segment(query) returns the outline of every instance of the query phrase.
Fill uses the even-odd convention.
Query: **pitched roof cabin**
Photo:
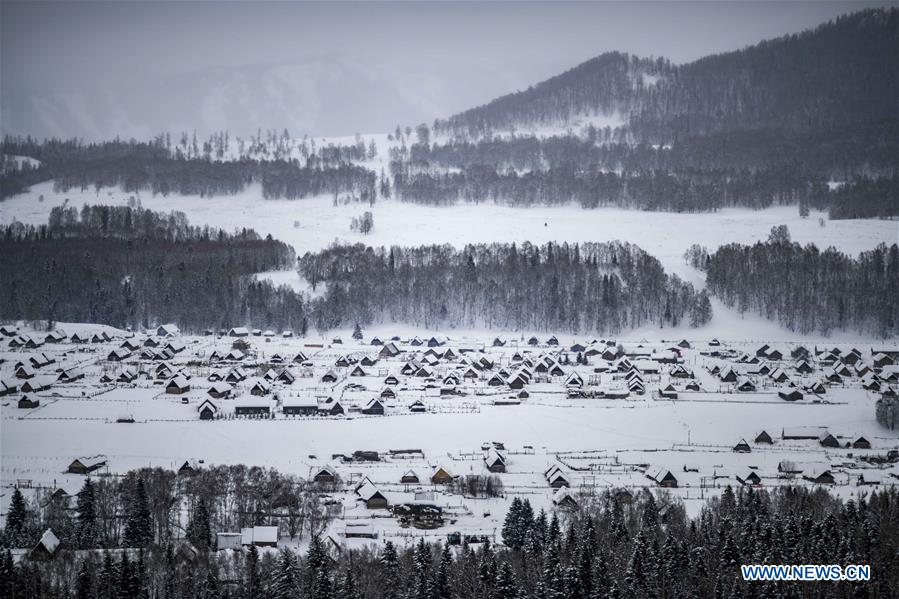
[[[367,479],[363,483],[354,490],[358,496],[365,504],[368,509],[386,509],[389,505],[389,501],[378,488]]]
[[[60,546],[60,541],[52,529],[48,528],[43,534],[37,544],[28,552],[27,556],[29,560],[38,561],[44,561],[52,559],[56,554]]]
[[[485,464],[488,470],[493,473],[502,473],[506,472],[506,458],[494,448],[492,447],[488,451],[484,459]]]
[[[553,504],[559,508],[565,510],[572,510],[577,509],[578,503],[568,487],[563,487],[564,488],[559,488],[553,493],[552,500]]]
[[[754,442],[759,444],[761,443],[770,444],[774,444],[773,438],[764,430],[763,430],[755,437]]]
[[[735,479],[742,485],[747,486],[761,486],[761,478],[756,471],[750,469],[735,475]]]
[[[377,399],[373,399],[361,410],[362,414],[369,415],[384,415],[385,412],[383,404]]]
[[[182,375],[177,375],[170,380],[166,385],[165,389],[167,394],[178,394],[178,395],[186,393],[190,390],[190,382]]]
[[[103,467],[106,466],[106,456],[101,455],[90,457],[80,457],[73,460],[67,468],[67,473],[86,475]]]
[[[418,475],[412,470],[407,470],[402,476],[399,483],[406,484],[419,484],[420,481]]]
[[[782,399],[786,401],[797,401],[801,400],[805,397],[802,392],[795,388],[786,387],[778,391],[778,396]]]
[[[745,440],[746,439],[742,439],[733,447],[733,451],[739,453],[751,453],[751,448]]]
[[[213,420],[220,410],[213,402],[206,398],[197,408],[200,420]]]
[[[654,467],[646,471],[646,477],[655,482],[659,487],[677,488],[678,482],[670,470],[660,467]]]
[[[329,466],[324,466],[317,471],[313,476],[312,480],[316,483],[328,484],[332,484],[336,482],[338,477],[334,469]]]
[[[871,444],[869,440],[862,436],[858,436],[852,441],[851,445],[853,449],[871,449]]]
[[[19,400],[16,406],[21,409],[31,409],[39,407],[40,403],[40,400],[36,398],[30,400],[27,395],[23,395]]]
[[[431,482],[434,484],[446,484],[452,482],[453,477],[449,471],[442,467],[437,467],[433,473],[431,477]]]
[[[820,445],[824,447],[835,448],[840,447],[840,443],[833,434],[825,431],[818,438]]]

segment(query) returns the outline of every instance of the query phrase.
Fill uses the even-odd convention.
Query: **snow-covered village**
[[[899,110],[899,10],[887,3],[359,2],[4,2],[0,2],[0,485],[0,597],[22,599],[655,599],[899,597]]]

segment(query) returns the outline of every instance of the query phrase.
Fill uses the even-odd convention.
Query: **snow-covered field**
[[[585,210],[575,206],[555,207],[511,208],[489,203],[436,207],[382,199],[370,208],[367,204],[333,205],[332,197],[322,196],[300,200],[264,200],[257,185],[231,197],[202,198],[195,196],[136,194],[145,208],[164,211],[184,211],[193,225],[205,224],[230,230],[247,226],[291,244],[299,254],[319,250],[337,241],[379,246],[441,243],[456,244],[525,241],[534,243],[624,240],[635,244],[660,259],[667,270],[697,284],[703,277],[684,262],[683,253],[696,242],[712,250],[725,243],[752,243],[766,239],[773,225],[787,224],[794,242],[815,244],[822,248],[831,246],[854,255],[882,243],[899,242],[899,222],[884,220],[827,220],[822,228],[817,220],[825,215],[813,212],[810,218],[800,219],[795,207],[778,207],[760,211],[732,208],[713,213],[683,214],[605,208]],[[123,205],[131,195],[117,190],[53,192],[52,183],[34,185],[30,191],[0,203],[0,223],[7,224],[15,220],[28,224],[45,224],[51,208],[60,205],[106,204]],[[374,230],[367,235],[350,231],[350,221],[368,209],[373,212]]]
[[[125,333],[106,328],[113,341],[90,343],[51,343],[32,349],[2,347],[0,380],[20,386],[30,379],[16,379],[15,364],[45,354],[55,362],[38,368],[39,377],[77,366],[85,378],[26,395],[41,402],[37,408],[18,408],[21,391],[0,398],[0,484],[39,487],[79,487],[83,477],[64,473],[73,458],[103,454],[108,462],[101,474],[113,475],[146,465],[176,469],[187,460],[266,465],[307,478],[328,464],[348,483],[366,476],[393,502],[411,501],[415,490],[437,491],[437,502],[456,515],[457,529],[487,535],[500,525],[511,496],[524,494],[538,507],[552,508],[553,490],[543,476],[547,468],[558,464],[578,499],[613,488],[655,488],[647,475],[660,466],[678,478],[678,488],[669,490],[695,514],[704,499],[751,471],[762,477],[762,485],[814,484],[797,475],[786,478],[777,468],[782,460],[823,465],[834,475],[836,493],[859,494],[858,475],[875,475],[883,485],[899,483],[896,464],[880,469],[862,459],[897,448],[897,437],[875,424],[873,406],[880,393],[865,389],[855,364],[841,382],[791,403],[778,398],[783,386],[759,367],[781,368],[798,389],[824,379],[829,345],[820,344],[809,360],[814,372],[800,375],[790,354],[797,344],[771,344],[787,358],[772,355],[753,364],[740,356],[755,356],[759,343],[723,340],[722,347],[691,338],[691,349],[675,349],[676,341],[621,344],[627,362],[594,353],[587,365],[575,364],[575,341],[604,353],[610,346],[564,335],[552,346],[543,334],[535,347],[517,334],[502,335],[505,347],[492,347],[495,334],[474,336],[455,330],[442,346],[415,345],[415,334],[397,330],[399,356],[377,358],[383,346],[371,344],[372,335],[388,341],[393,334],[366,330],[364,342],[311,337],[249,336],[245,358],[217,361],[211,355],[231,352],[233,337],[178,336],[173,341],[185,349],[164,361],[133,355],[111,362],[108,353],[123,344]],[[490,442],[503,443],[507,470],[499,475],[507,497],[493,500],[464,498],[428,481],[438,466],[455,475],[487,475],[483,447]],[[358,506],[351,486],[336,493],[345,506],[344,520],[375,517],[381,541],[393,537],[403,542],[409,537],[388,514]],[[226,375],[240,365],[248,378],[232,383],[233,398],[213,399],[219,416],[208,422],[198,418],[215,373]],[[346,408],[345,416],[286,416],[283,407],[303,398],[324,407],[329,396]],[[840,447],[824,447],[816,440],[781,439],[789,427],[820,427],[836,437]],[[249,391],[268,370],[295,374],[293,383],[273,382],[271,393],[258,398]],[[755,391],[740,392],[712,372],[713,366],[730,367],[755,384]],[[519,405],[495,405],[519,394],[508,385],[525,366],[534,372]],[[235,409],[248,400],[270,408],[270,418],[238,417]],[[614,399],[607,394],[627,388],[631,369],[639,372],[646,391]],[[375,450],[383,457],[376,463],[344,462],[333,455]],[[383,398],[385,415],[371,415],[361,411],[387,387],[394,388],[396,398]],[[164,391],[173,373],[189,377],[190,390],[176,396]],[[114,382],[126,368],[145,373],[131,383]],[[859,364],[871,364],[874,347],[858,346]],[[421,479],[418,485],[401,484],[399,478],[411,468]],[[67,333],[101,330],[99,326],[62,324]],[[411,360],[429,364],[425,374],[405,370]],[[775,439],[773,446],[753,442],[762,429]],[[743,438],[751,444],[751,453],[735,453],[732,449]],[[678,397],[663,399],[658,390],[672,384]],[[861,436],[870,441],[871,449],[848,448]],[[672,376],[678,364],[691,373],[692,379]],[[421,455],[391,455],[397,449],[421,449]],[[409,407],[421,400],[426,412],[414,414]],[[376,361],[353,374],[364,356]],[[167,376],[152,376],[161,363],[169,368]],[[583,397],[570,393],[574,388],[601,396]],[[132,337],[144,348],[151,334]],[[463,376],[475,362],[481,365],[471,378]],[[446,382],[453,372],[461,378],[458,384]],[[582,386],[571,385],[574,374],[582,378]],[[328,371],[336,375],[334,382],[322,380]],[[458,392],[447,396],[439,390],[452,387]],[[507,383],[490,384],[496,374]],[[337,535],[345,520],[333,524]],[[445,535],[447,527],[427,534]],[[841,356],[853,349],[841,344]],[[129,415],[134,423],[116,422]]]

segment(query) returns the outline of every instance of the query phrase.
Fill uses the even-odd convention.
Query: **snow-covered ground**
[[[697,284],[703,277],[683,261],[683,254],[691,244],[698,243],[712,250],[725,243],[752,243],[766,239],[773,225],[787,224],[794,241],[817,244],[821,249],[831,246],[854,255],[879,244],[899,242],[899,222],[884,220],[838,220],[819,225],[819,218],[826,215],[813,212],[811,218],[801,219],[795,207],[778,207],[760,211],[732,208],[713,213],[685,214],[604,208],[585,210],[575,206],[514,208],[489,203],[434,207],[388,200],[373,204],[334,205],[331,196],[321,196],[300,200],[263,200],[258,186],[251,186],[244,193],[227,197],[202,198],[198,196],[135,194],[145,208],[164,211],[185,211],[192,224],[205,224],[230,230],[247,226],[291,244],[299,254],[322,249],[335,242],[361,243],[377,246],[447,243],[459,246],[467,243],[529,241],[533,243],[623,240],[636,244],[659,259],[667,270]],[[52,182],[33,186],[31,190],[0,203],[0,223],[7,224],[15,220],[34,225],[46,223],[51,208],[66,203],[79,207],[85,203],[123,205],[131,195],[116,189],[54,192]],[[367,235],[350,231],[350,221],[368,209],[373,212],[374,230]]]
[[[584,390],[608,391],[625,385],[623,372],[595,372],[614,365],[600,355],[591,356],[589,365],[576,365],[568,346],[590,340],[561,334],[558,346],[549,345],[545,333],[535,347],[518,333],[499,334],[506,346],[492,347],[495,334],[451,331],[444,346],[414,345],[415,332],[409,329],[366,329],[364,342],[353,342],[348,331],[317,337],[249,336],[245,359],[211,363],[212,352],[230,352],[233,338],[209,336],[179,336],[185,349],[166,362],[172,370],[190,378],[190,390],[180,396],[164,393],[166,379],[150,376],[161,362],[132,357],[110,362],[106,355],[121,344],[126,333],[89,324],[59,324],[67,334],[106,330],[115,340],[95,343],[49,343],[37,349],[8,348],[8,337],[0,351],[0,380],[25,383],[13,375],[15,363],[44,353],[56,362],[39,368],[40,374],[78,367],[86,377],[28,396],[41,400],[38,408],[17,408],[20,392],[0,398],[0,503],[6,504],[10,485],[78,488],[84,477],[64,473],[74,457],[104,454],[108,463],[102,474],[114,475],[143,466],[177,468],[188,459],[209,464],[259,464],[307,477],[328,464],[348,483],[366,476],[394,503],[413,500],[415,490],[437,491],[436,501],[454,516],[454,529],[488,535],[500,526],[511,496],[527,496],[536,507],[552,508],[553,491],[542,474],[550,466],[559,464],[577,498],[619,486],[635,491],[656,486],[646,476],[654,466],[667,468],[678,480],[679,488],[670,490],[694,515],[704,500],[751,470],[761,476],[763,486],[813,483],[777,472],[780,461],[825,463],[836,478],[835,492],[847,496],[864,491],[857,484],[858,474],[881,475],[883,485],[899,484],[897,465],[878,470],[860,458],[884,454],[897,446],[897,438],[874,422],[874,403],[880,394],[865,389],[855,374],[797,402],[782,401],[776,393],[783,386],[737,356],[754,354],[761,343],[731,338],[714,347],[707,338],[687,337],[693,348],[672,350],[676,341],[646,343],[618,340],[640,370],[647,390],[624,399],[571,397],[566,384],[573,372],[583,377]],[[485,474],[484,442],[504,443],[507,472],[499,474],[507,495],[497,500],[464,498],[428,481],[437,466],[455,475]],[[347,521],[372,521],[384,539],[405,543],[416,534],[445,535],[450,526],[425,533],[401,528],[385,510],[368,510],[358,505],[351,486],[343,486],[335,494],[347,509],[330,530],[338,536]],[[542,360],[558,362],[562,372],[535,374],[520,405],[494,405],[497,399],[507,400],[518,391],[488,383],[502,369],[513,374],[520,366],[516,352],[537,364]],[[290,370],[297,378],[292,384],[274,383],[271,395],[250,400],[271,407],[272,419],[235,418],[235,406],[246,399],[255,380],[269,369]],[[209,376],[240,365],[250,376],[232,386],[236,399],[213,399],[221,418],[201,422],[197,410],[208,398]],[[344,417],[287,417],[282,406],[302,398],[320,402],[332,396],[349,411]],[[382,347],[371,343],[374,334],[386,341],[399,335],[400,356],[379,359],[358,376],[337,360],[375,358]],[[773,357],[761,361],[784,371],[800,387],[822,379],[824,364],[810,357],[815,372],[800,376],[793,360]],[[824,447],[815,440],[782,440],[783,428],[822,427],[838,438],[842,447]],[[755,392],[737,392],[709,370],[715,365],[731,367],[757,384]],[[373,398],[380,397],[388,375],[397,376],[396,399],[384,399],[385,416],[364,415],[358,411]],[[449,373],[461,373],[482,357],[492,362],[471,379],[462,378],[455,395],[439,395]],[[691,372],[700,390],[687,391],[687,379],[675,379],[663,359],[675,359]],[[332,456],[373,449],[384,457],[377,463],[344,462]],[[408,360],[431,360],[431,377],[402,373]],[[132,383],[101,382],[103,373],[115,380],[125,368],[149,372]],[[879,348],[858,344],[861,362],[868,363]],[[399,478],[411,468],[421,479],[420,485],[401,484]],[[676,399],[662,399],[657,390],[671,383],[679,391]],[[776,439],[772,446],[752,442],[762,429]],[[751,453],[734,453],[731,448],[743,438],[751,444]],[[846,448],[861,435],[871,442],[872,449]],[[788,357],[797,343],[769,343]],[[424,403],[427,413],[411,413],[410,407],[417,399]],[[421,449],[421,455],[391,455],[396,449]],[[338,376],[334,383],[321,380],[331,370]],[[132,417],[135,423],[116,423],[123,414]],[[147,335],[133,338],[143,346]],[[293,358],[303,351],[302,365]],[[841,356],[852,348],[840,345]]]

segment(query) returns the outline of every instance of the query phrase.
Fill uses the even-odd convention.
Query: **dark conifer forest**
[[[771,490],[725,488],[720,497],[707,500],[696,518],[689,518],[681,502],[648,490],[637,493],[632,502],[621,501],[608,491],[582,498],[578,510],[551,514],[534,510],[527,498],[515,497],[501,530],[491,542],[456,546],[420,541],[401,548],[388,541],[376,550],[335,551],[329,540],[319,535],[333,515],[316,503],[316,490],[300,480],[268,469],[220,465],[183,480],[170,471],[155,469],[136,470],[118,479],[86,481],[71,511],[52,498],[32,504],[15,491],[2,539],[35,542],[40,531],[51,525],[65,546],[83,550],[49,562],[28,560],[15,565],[8,550],[0,555],[0,595],[14,599],[97,598],[372,599],[517,599],[521,597],[564,599],[618,598],[809,597],[833,598],[890,597],[899,583],[899,517],[899,494],[893,488],[844,499],[822,488],[785,487]],[[739,566],[756,563],[871,565],[870,582],[743,582]],[[245,525],[273,525],[309,546],[301,555],[290,549],[215,552],[215,532]],[[177,524],[186,513],[187,527]]]
[[[191,227],[182,213],[163,214],[132,207],[85,206],[80,212],[74,208],[54,208],[48,225],[36,228],[14,223],[0,232],[0,278],[3,282],[0,298],[0,318],[15,319],[102,323],[120,327],[145,327],[161,320],[176,322],[187,330],[197,331],[208,326],[230,326],[237,322],[256,322],[260,325],[301,330],[305,310],[301,297],[286,288],[277,289],[269,282],[253,282],[252,273],[293,266],[295,254],[289,246],[246,229],[230,233],[208,227]]]
[[[744,312],[755,312],[769,319],[778,321],[788,329],[802,333],[819,332],[827,334],[835,330],[847,329],[864,331],[880,337],[892,337],[899,332],[899,246],[883,244],[854,258],[832,248],[822,250],[811,244],[804,246],[791,242],[784,227],[779,235],[773,233],[767,242],[749,246],[737,244],[725,245],[709,256],[706,263],[708,289],[726,304]]]
[[[663,327],[687,323],[702,325],[712,317],[707,297],[676,277],[666,274],[658,260],[629,243],[610,243],[523,245],[509,244],[470,245],[458,251],[450,246],[395,247],[374,249],[361,245],[333,247],[316,254],[306,254],[299,259],[300,272],[313,286],[328,285],[324,294],[313,303],[317,326],[326,329],[362,322],[405,322],[427,327],[483,327],[510,330],[589,331],[614,333],[647,323]]]

